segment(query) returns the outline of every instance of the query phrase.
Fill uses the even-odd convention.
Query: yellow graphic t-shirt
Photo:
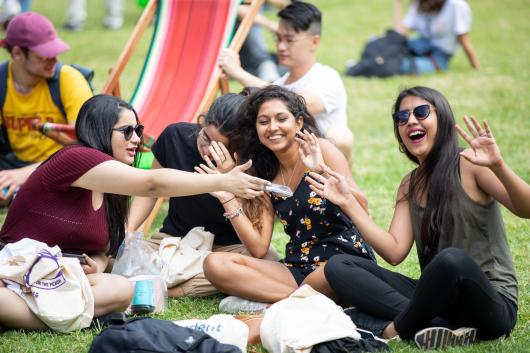
[[[2,122],[6,127],[10,145],[17,158],[26,162],[39,162],[45,160],[63,146],[44,136],[33,128],[33,121],[74,124],[80,108],[85,101],[92,96],[91,90],[85,79],[79,71],[67,65],[63,65],[60,76],[60,88],[61,98],[67,117],[65,118],[58,107],[54,103],[50,94],[47,81],[43,80],[36,85],[29,94],[22,94],[17,92],[14,86],[10,62],[8,71],[7,92],[2,114]]]

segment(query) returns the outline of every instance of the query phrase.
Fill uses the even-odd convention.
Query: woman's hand
[[[310,188],[320,196],[327,199],[340,207],[344,206],[351,202],[357,202],[352,192],[353,192],[352,188],[347,182],[345,177],[325,166],[321,166],[324,172],[322,175],[312,172],[309,175],[305,180],[309,183]]]
[[[236,196],[248,199],[251,199],[262,195],[266,185],[271,185],[269,181],[248,175],[249,174],[243,173],[250,168],[252,164],[252,160],[250,160],[243,164],[235,167],[229,172],[222,176],[226,176],[226,186],[224,190],[230,192]]]
[[[493,136],[493,134],[487,121],[484,121],[484,128],[482,128],[476,118],[472,115],[469,120],[468,117],[464,115],[464,121],[471,136],[463,129],[457,125],[455,127],[464,140],[469,144],[471,148],[467,148],[459,154],[472,163],[480,166],[491,167],[496,166],[502,163],[502,157],[498,146]]]
[[[318,172],[322,171],[321,165],[324,165],[324,162],[318,138],[312,133],[304,131],[298,131],[296,134],[295,139],[300,145],[299,150],[299,154],[306,168],[308,168],[314,171]]]
[[[87,255],[85,254],[82,255],[85,257],[87,263],[81,266],[85,274],[91,274],[100,272],[104,272],[103,271],[99,271],[98,267],[98,263],[93,259]]]
[[[217,170],[221,173],[225,173],[233,169],[236,165],[235,160],[230,154],[227,148],[222,142],[212,141],[210,147],[209,145],[209,150],[215,163],[215,166],[208,156],[203,156],[203,158],[207,164],[209,168]]]
[[[209,159],[207,160],[205,159],[208,164],[208,166],[201,164],[198,166],[194,167],[195,171],[200,174],[220,174],[220,172],[216,169],[215,168]],[[216,198],[222,203],[231,199],[235,197],[232,193],[224,191],[217,191],[215,192],[211,192],[210,195]]]

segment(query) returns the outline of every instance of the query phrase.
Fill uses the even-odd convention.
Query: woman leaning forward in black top
[[[370,219],[350,192],[342,176],[325,167],[326,175],[313,174],[308,179],[314,191],[338,205],[355,223],[369,245],[389,263],[397,265],[405,259],[415,241],[422,272],[419,279],[415,280],[380,267],[371,261],[348,255],[338,255],[332,258],[325,267],[325,276],[336,295],[343,301],[357,309],[347,310],[355,323],[387,339],[398,335],[405,340],[414,339],[420,348],[438,348],[448,345],[471,343],[477,339],[492,339],[509,334],[515,325],[517,317],[517,282],[498,201],[519,217],[530,218],[530,187],[505,164],[487,121],[481,126],[474,117],[464,119],[468,132],[455,125],[452,111],[445,97],[435,90],[424,87],[415,87],[400,92],[394,106],[394,130],[400,148],[418,167],[404,177],[399,187],[394,213],[388,232],[383,230]],[[471,147],[464,150],[459,149],[457,131]]]

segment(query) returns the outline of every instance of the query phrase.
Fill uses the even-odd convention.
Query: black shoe
[[[374,336],[381,337],[384,329],[391,321],[370,315],[359,310],[359,309],[353,307],[344,309],[344,313],[350,317],[350,318],[357,327],[362,330],[368,331],[374,335]],[[369,336],[368,332],[363,334]],[[359,331],[362,336],[363,332]]]
[[[96,318],[93,319],[91,323],[90,328],[93,328],[101,330],[111,325],[117,325],[125,323],[127,319],[125,313],[123,312],[115,312],[117,313],[112,313]]]

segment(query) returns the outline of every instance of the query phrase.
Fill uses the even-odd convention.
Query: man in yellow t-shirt
[[[1,125],[7,135],[7,144],[11,151],[0,151],[0,188],[9,187],[8,197],[17,186],[21,185],[39,164],[61,148],[60,144],[44,136],[34,128],[34,122],[46,122],[74,124],[80,107],[92,94],[88,83],[80,72],[67,65],[62,66],[59,76],[60,97],[65,113],[53,102],[47,80],[54,77],[58,62],[57,56],[71,48],[59,38],[52,24],[46,17],[34,12],[24,12],[13,18],[9,23],[6,30],[6,37],[0,44],[5,47],[11,56],[8,66],[5,103],[1,109]]]

